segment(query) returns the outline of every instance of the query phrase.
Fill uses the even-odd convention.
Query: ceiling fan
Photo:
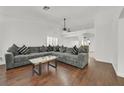
[[[66,25],[66,18],[64,18],[64,26],[62,30],[67,32],[71,32],[70,28],[67,28]],[[47,11],[51,8],[49,6],[45,6],[44,5],[43,10]]]
[[[67,28],[66,25],[66,18],[64,18],[64,26],[62,30],[64,31],[71,32],[70,28]]]

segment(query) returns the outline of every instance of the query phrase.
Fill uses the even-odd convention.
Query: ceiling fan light
[[[49,10],[51,8],[49,6],[45,6],[44,5],[43,10]]]
[[[62,29],[65,31],[68,29],[64,28]]]
[[[70,29],[71,28],[66,28],[66,18],[64,18],[64,26],[63,31],[71,32]]]

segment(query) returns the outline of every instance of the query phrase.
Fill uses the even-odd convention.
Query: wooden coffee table
[[[45,56],[31,59],[29,61],[31,62],[32,66],[32,74],[34,75],[35,72],[37,75],[41,75],[42,73],[42,64],[47,63],[48,65],[47,64],[48,68],[49,71],[49,66],[50,66],[56,69],[57,71],[57,60],[56,62],[57,56],[48,55],[50,56]],[[55,65],[49,63],[53,62],[54,60]],[[38,69],[35,67],[38,66]]]

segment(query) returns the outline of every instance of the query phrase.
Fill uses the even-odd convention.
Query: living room
[[[124,7],[120,6],[62,6],[0,6],[0,25],[1,31],[0,38],[1,48],[0,52],[1,62],[0,61],[1,76],[0,85],[40,85],[38,86],[45,85],[103,85],[124,85],[123,53],[122,48],[123,50],[123,29]],[[57,63],[58,64],[57,69],[57,73],[51,66],[47,72],[46,63],[43,67],[43,73],[40,75],[34,74],[32,77],[32,65],[13,65],[11,64],[7,65],[7,62],[12,63],[9,61],[16,60],[14,56],[11,60],[6,55],[9,48],[14,45],[16,45],[20,51],[24,45],[28,48],[31,47],[41,47],[43,46],[49,48],[59,46],[59,50],[57,51],[53,49],[49,51],[43,51],[51,54],[48,55],[53,55],[58,57],[62,56]],[[76,44],[76,49],[80,50],[81,45],[84,49],[81,49],[84,53],[78,51],[77,55],[73,53],[71,55],[67,53],[70,52],[69,48],[73,49]],[[28,61],[36,56],[36,58],[40,57],[44,57],[44,55],[36,54],[27,59]],[[19,63],[26,61],[20,54],[22,58],[17,59]],[[63,51],[61,47],[65,47],[66,49],[66,53],[55,53]],[[88,46],[88,48],[84,47],[84,46]],[[58,62],[62,60],[64,62]],[[77,76],[80,79],[76,79]],[[98,80],[97,78],[102,78]],[[23,55],[26,56],[26,54]]]

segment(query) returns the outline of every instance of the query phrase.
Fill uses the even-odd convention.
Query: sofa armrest
[[[13,67],[14,61],[14,56],[11,52],[7,52],[5,55],[6,67],[6,69],[10,69],[9,68]]]
[[[86,65],[88,64],[89,56],[89,54],[87,53],[79,53],[78,56],[78,61],[80,64],[81,68],[82,68]]]

